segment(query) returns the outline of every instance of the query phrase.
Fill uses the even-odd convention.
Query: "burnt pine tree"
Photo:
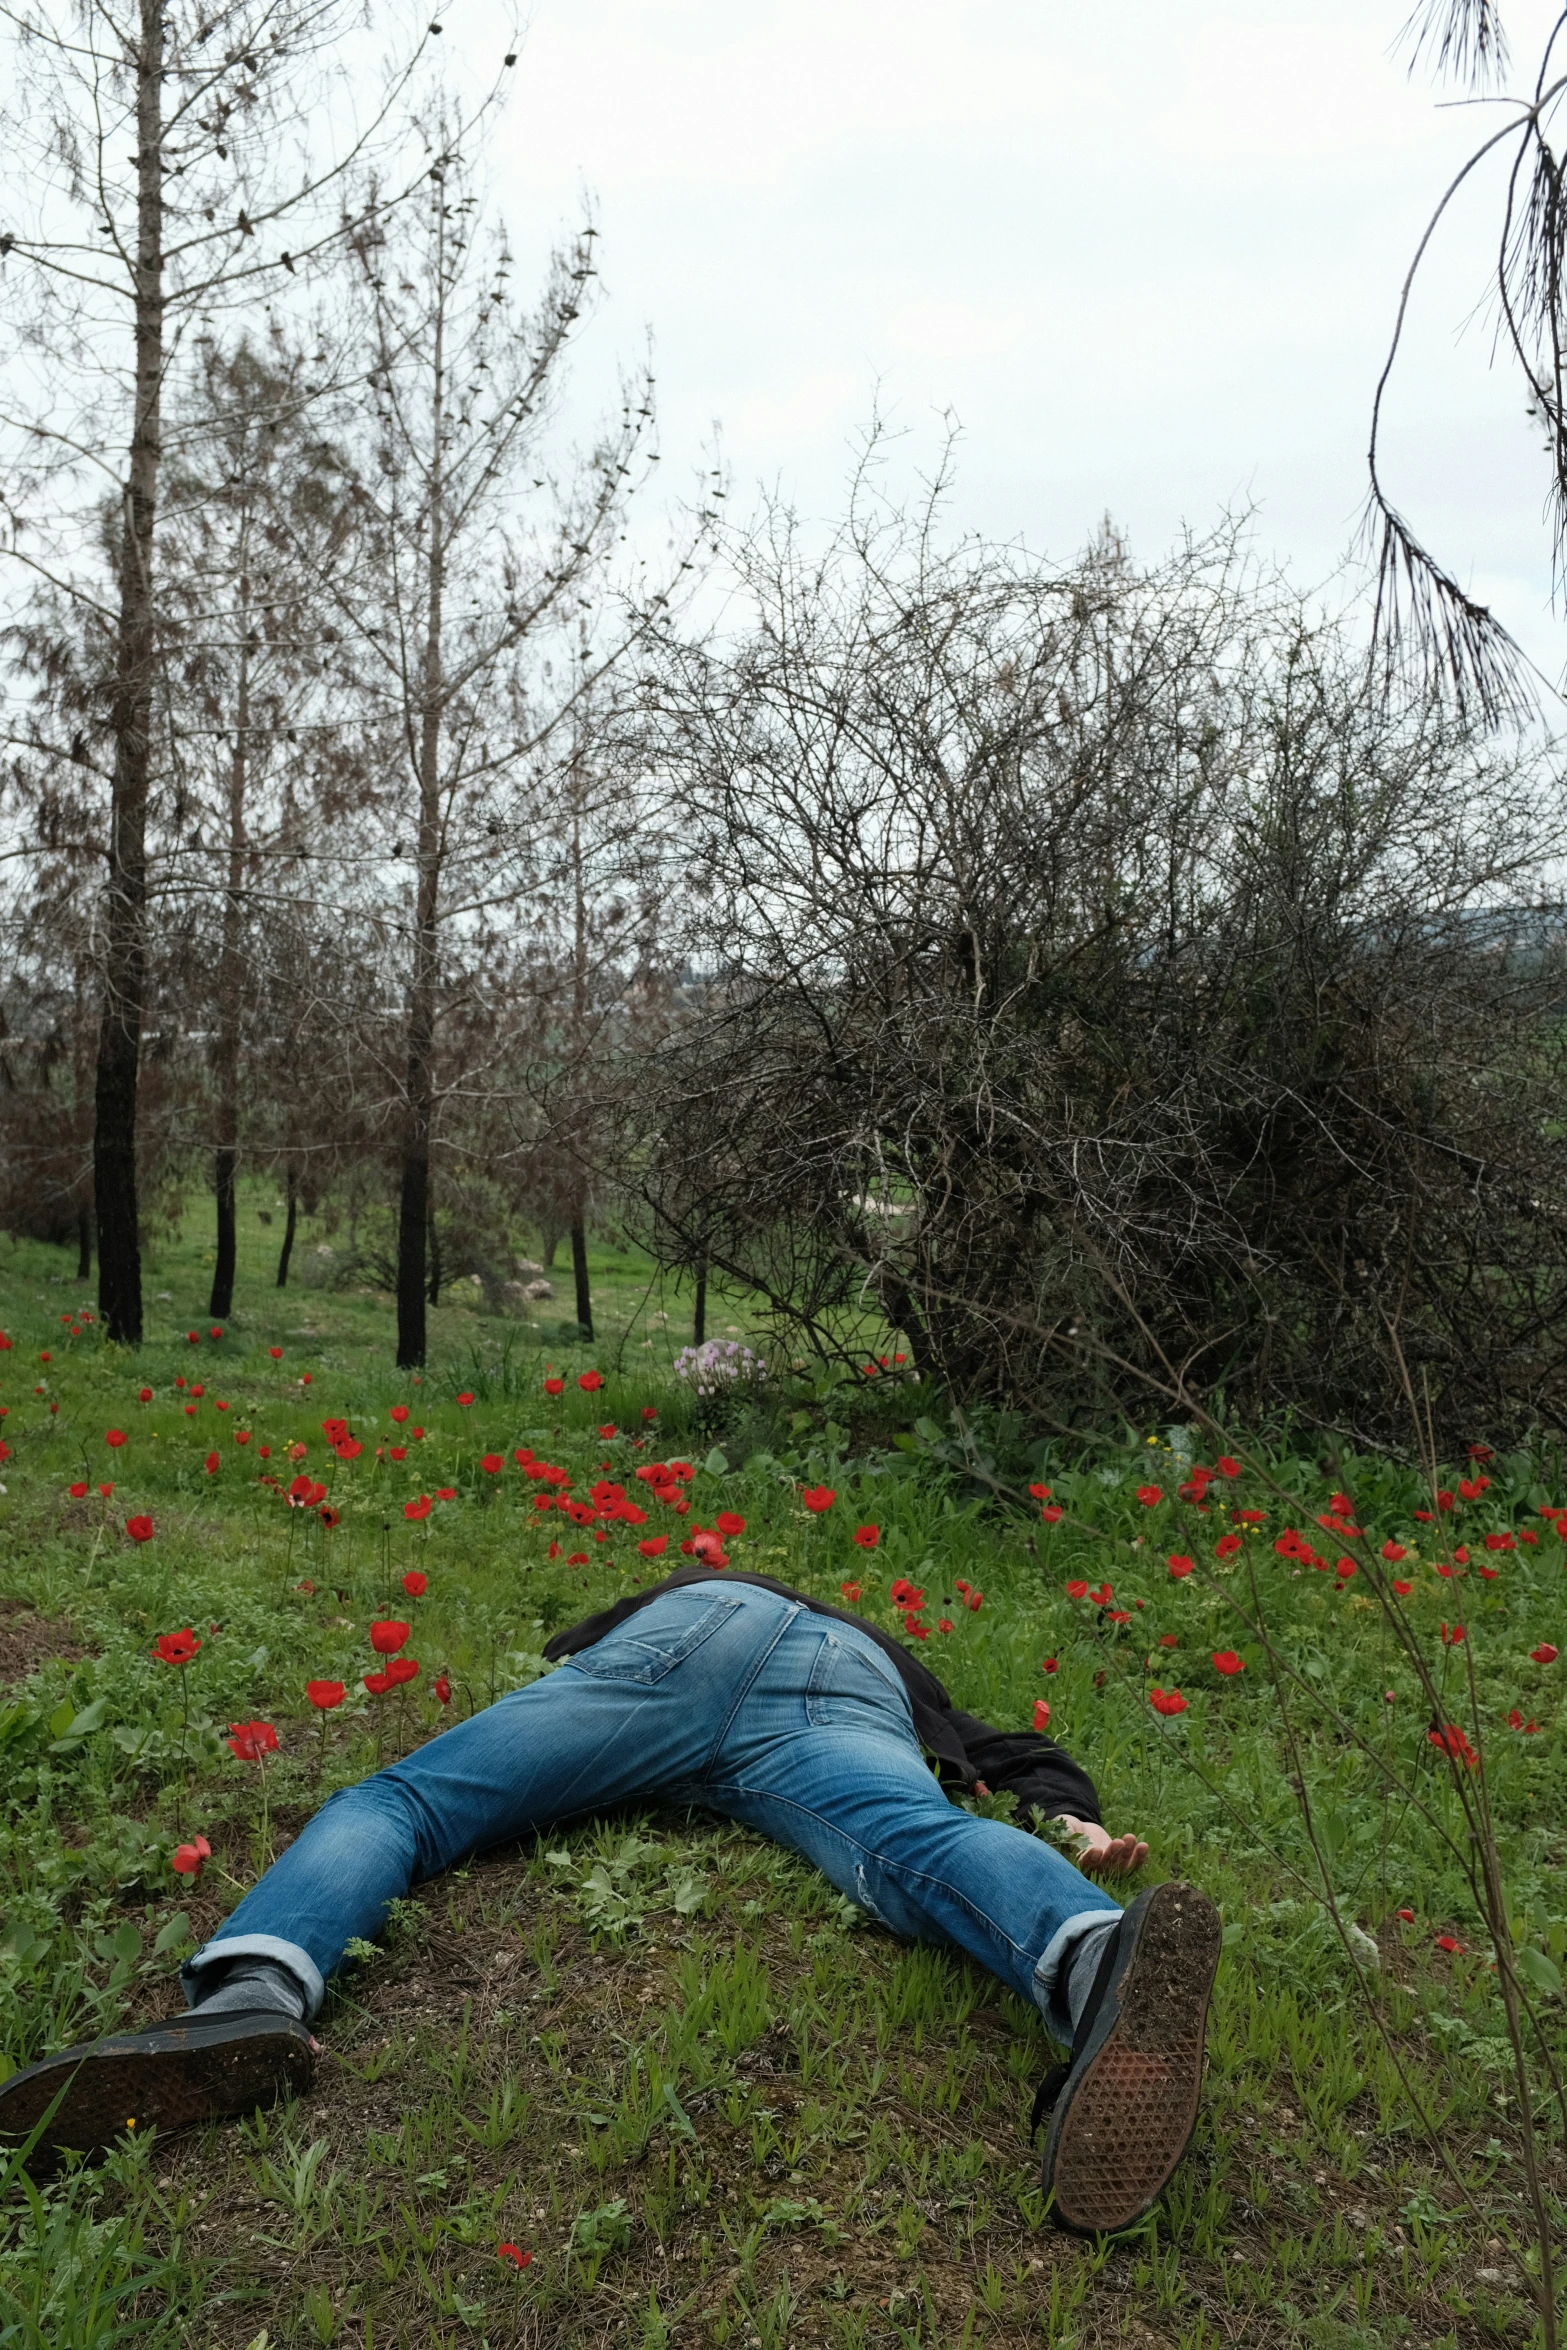
[[[138,1083],[148,951],[148,832],[165,712],[158,512],[166,458],[165,389],[184,336],[202,324],[300,289],[343,248],[343,176],[389,146],[421,49],[389,67],[359,56],[354,88],[384,84],[346,142],[334,137],[337,90],[360,15],[343,0],[141,0],[128,14],[85,0],[67,13],[31,4],[0,11],[10,42],[10,99],[0,114],[10,166],[0,216],[7,307],[35,357],[8,422],[13,444],[5,488],[13,519],[6,550],[18,592],[49,582],[101,613],[111,640],[104,693],[111,758],[93,1144],[101,1312],[110,1337],[135,1344],[142,1328],[136,1161]],[[402,183],[389,171],[381,204],[397,202]]]
[[[439,120],[429,130],[430,165],[422,202],[389,222],[374,221],[355,239],[373,414],[359,479],[362,562],[333,595],[360,645],[369,721],[398,737],[406,794],[392,822],[393,873],[408,873],[399,927],[406,951],[397,1241],[397,1363],[415,1367],[426,1359],[432,1145],[440,1097],[438,1060],[447,957],[459,939],[532,881],[531,843],[517,841],[520,778],[533,776],[582,695],[643,634],[653,597],[627,598],[594,669],[547,658],[597,595],[632,492],[653,458],[651,377],[640,375],[585,456],[555,464],[549,426],[568,350],[595,275],[590,225],[556,250],[535,308],[524,311],[510,294],[512,262],[503,231],[485,232],[462,138]]]

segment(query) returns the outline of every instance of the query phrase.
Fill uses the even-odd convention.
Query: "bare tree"
[[[1108,1402],[1140,1413],[1167,1366],[1242,1413],[1294,1410],[1386,1440],[1403,1430],[1387,1332],[1426,1370],[1439,1424],[1499,1431],[1567,1412],[1567,1192],[1550,1104],[1560,1073],[1561,915],[1531,905],[1561,835],[1547,763],[1481,740],[1430,700],[1392,712],[1368,705],[1354,646],[1249,568],[1230,534],[1145,574],[1111,535],[1063,574],[1007,550],[941,543],[939,505],[913,524],[880,508],[863,480],[850,523],[827,551],[803,547],[787,515],[733,549],[754,624],[732,648],[666,646],[647,761],[684,813],[683,854],[714,941],[667,1039],[623,1096],[622,1181],[640,1189],[663,1261],[696,1274],[705,1262],[768,1295],[783,1322],[831,1355],[851,1344],[855,1306],[905,1332],[911,1356],[959,1397],[1020,1404],[1046,1426],[1101,1419]]]
[[[0,241],[17,350],[12,385],[25,396],[0,419],[16,443],[5,498],[13,569],[89,606],[112,641],[106,724],[112,755],[94,1137],[100,1305],[110,1336],[134,1344],[142,1333],[137,1171],[137,1096],[147,970],[148,829],[160,686],[158,522],[169,368],[186,332],[309,276],[342,247],[344,178],[382,144],[417,58],[391,67],[379,102],[343,110],[361,126],[342,143],[330,134],[343,83],[331,69],[358,21],[346,0],[141,0],[127,19],[97,0],[78,0],[68,17],[26,4],[0,10],[10,37],[13,94],[2,115],[11,179]]]

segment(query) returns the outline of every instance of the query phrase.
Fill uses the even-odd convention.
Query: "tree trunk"
[[[92,1259],[92,1223],[89,1209],[84,1202],[77,1209],[78,1256],[77,1279],[84,1282],[90,1278]]]
[[[418,869],[414,932],[414,964],[410,991],[398,1259],[398,1368],[419,1368],[426,1360],[426,1243],[431,1213],[429,1161],[433,1108],[434,1027],[438,963],[438,912],[440,869],[439,777],[444,569],[442,462],[445,428],[444,406],[443,319],[437,318],[433,377],[429,571],[419,747],[419,792]]]
[[[693,1343],[699,1347],[705,1342],[706,1301],[707,1297],[707,1259],[705,1254],[698,1259],[696,1269],[696,1282],[693,1324]]]
[[[591,1299],[588,1272],[585,1231],[582,1222],[578,1219],[573,1221],[570,1232],[575,1290],[577,1319],[585,1337],[591,1342],[594,1336]]]
[[[276,1281],[279,1290],[286,1286],[296,1230],[297,1198],[297,1173],[291,1164],[287,1170],[286,1187],[286,1220]]]
[[[162,93],[165,0],[140,0],[140,36],[136,57],[138,210],[134,313],[135,389],[129,468],[120,528],[117,639],[112,714],[114,757],[105,924],[104,993],[95,1085],[94,1173],[99,1252],[99,1311],[110,1340],[137,1345],[143,1335],[136,1164],[137,1098],[145,971],[146,835],[155,659],[154,532],[159,471],[164,354]]]
[[[438,1304],[442,1275],[442,1267],[437,1229],[432,1205],[429,1215],[427,1240],[429,1267],[428,1303],[432,1308]]]
[[[235,740],[230,772],[228,861],[218,979],[218,1029],[215,1052],[217,1129],[215,1158],[216,1252],[209,1314],[223,1320],[232,1312],[236,1257],[235,1192],[238,1116],[238,1070],[244,963],[242,938],[249,705],[248,580],[244,568],[247,552],[242,538]]]

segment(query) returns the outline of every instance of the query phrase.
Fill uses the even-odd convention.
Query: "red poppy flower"
[[[651,1558],[661,1556],[667,1548],[669,1539],[667,1534],[640,1540],[637,1546],[640,1555]]]
[[[215,1451],[210,1451],[205,1458],[205,1468],[208,1475],[215,1474],[220,1466],[220,1455]]]
[[[1167,1649],[1173,1649],[1179,1646],[1178,1637],[1172,1633],[1167,1633],[1160,1636],[1157,1645]]]
[[[744,1517],[733,1511],[720,1511],[715,1520],[717,1532],[726,1539],[737,1537],[745,1532],[747,1523]]]
[[[1336,1579],[1340,1582],[1344,1582],[1354,1577],[1358,1571],[1356,1561],[1347,1555],[1339,1558],[1336,1567]]]
[[[1557,1660],[1558,1649],[1550,1643],[1543,1642],[1530,1652],[1531,1660],[1542,1665],[1549,1665]]]
[[[259,1720],[246,1723],[231,1723],[227,1744],[238,1759],[259,1762],[268,1754],[277,1751],[279,1743],[275,1729],[271,1724]]]
[[[1444,1620],[1440,1625],[1440,1638],[1443,1645],[1461,1645],[1466,1637],[1465,1627],[1461,1624],[1455,1624],[1450,1628]]]
[[[452,1685],[448,1676],[444,1673],[437,1676],[431,1685],[438,1702],[444,1706],[450,1703],[452,1698]]]
[[[1098,1590],[1090,1590],[1088,1596],[1091,1603],[1099,1607],[1108,1606],[1112,1596],[1112,1586],[1107,1579]]]
[[[1059,1670],[1059,1659],[1054,1655],[1041,1661],[1040,1669],[1048,1675],[1053,1675]]]
[[[1463,1954],[1466,1946],[1457,1938],[1446,1934],[1435,1937],[1435,1946],[1445,1952],[1451,1954]]]
[[[580,1390],[589,1393],[596,1392],[604,1385],[603,1374],[597,1370],[590,1370],[578,1375],[577,1382]]]
[[[1120,1609],[1109,1611],[1108,1620],[1113,1624],[1119,1625],[1131,1623],[1132,1619],[1131,1611]]]
[[[306,1683],[306,1697],[312,1706],[322,1711],[331,1710],[343,1702],[346,1694],[346,1686],[342,1681],[323,1679],[312,1679]]]
[[[822,1485],[802,1490],[800,1498],[807,1511],[814,1515],[823,1514],[833,1506],[836,1496],[834,1489]]]
[[[88,1485],[84,1480],[70,1485],[68,1491],[71,1498],[76,1499],[85,1497],[88,1491]]]
[[[1400,1907],[1397,1912],[1398,1917],[1405,1922],[1414,1922],[1415,1914],[1412,1908]]]
[[[856,1581],[845,1581],[840,1583],[840,1591],[845,1600],[851,1604],[857,1604],[861,1597],[861,1585]]]
[[[1392,1584],[1393,1591],[1401,1598],[1409,1596],[1413,1589],[1413,1582],[1395,1579]]]
[[[1259,1510],[1249,1509],[1243,1509],[1232,1513],[1238,1522],[1245,1524],[1260,1526],[1266,1522],[1266,1513]]]
[[[1163,1716],[1174,1716],[1188,1710],[1188,1700],[1176,1690],[1167,1691],[1157,1685],[1149,1692],[1149,1701],[1153,1709]]]
[[[618,1433],[616,1425],[612,1423],[598,1427],[596,1432],[601,1439],[607,1441],[612,1440]]]
[[[867,1524],[856,1527],[852,1538],[855,1545],[866,1550],[873,1550],[878,1546],[880,1538],[880,1528],[874,1524]]]
[[[368,1693],[377,1697],[384,1695],[392,1685],[386,1673],[378,1670],[362,1676],[363,1685]]]
[[[1161,1488],[1156,1485],[1145,1484],[1137,1487],[1137,1498],[1142,1505],[1150,1508],[1160,1503],[1164,1497]]]
[[[1526,1721],[1520,1710],[1515,1707],[1509,1713],[1507,1718],[1509,1727],[1516,1731],[1531,1734],[1537,1731],[1537,1722],[1532,1719]]]
[[[1065,1587],[1067,1596],[1073,1600],[1081,1600],[1087,1597],[1088,1585],[1085,1580],[1069,1580]]]
[[[1220,1537],[1215,1546],[1217,1558],[1226,1560],[1236,1555],[1242,1548],[1242,1537],[1232,1533]]]
[[[500,2260],[509,2262],[519,2271],[530,2265],[533,2258],[531,2250],[525,2250],[511,2242],[500,2242],[497,2247],[497,2256]]]
[[[1169,1574],[1174,1579],[1183,1579],[1193,1573],[1195,1562],[1191,1557],[1181,1554],[1171,1554],[1168,1559]]]
[[[192,1344],[199,1344],[199,1332],[192,1330],[187,1333],[188,1342]]]
[[[409,1623],[391,1619],[380,1619],[372,1622],[370,1629],[370,1639],[372,1648],[378,1655],[389,1656],[396,1653],[406,1642],[412,1629]]]
[[[431,1515],[433,1504],[431,1497],[422,1495],[416,1499],[405,1503],[404,1508],[405,1519],[411,1521],[423,1521]]]
[[[159,1635],[151,1651],[159,1660],[172,1665],[183,1665],[191,1660],[202,1644],[191,1628],[187,1627],[179,1631]]]
[[[1233,1676],[1242,1672],[1245,1668],[1243,1659],[1232,1649],[1213,1653],[1211,1660],[1215,1670],[1226,1677]]]
[[[242,1447],[248,1445],[251,1439],[250,1431],[237,1428],[234,1432],[234,1441],[236,1445]],[[355,1452],[360,1448],[356,1446],[351,1449]]]
[[[492,1475],[500,1473],[504,1465],[504,1459],[502,1455],[495,1453],[488,1453],[481,1457],[480,1467],[487,1473]]]
[[[150,1402],[153,1396],[153,1390],[147,1386],[143,1386],[139,1391],[139,1400],[144,1404]]]
[[[1035,1701],[1033,1712],[1033,1727],[1036,1732],[1042,1732],[1047,1729],[1051,1716],[1051,1708],[1048,1702],[1042,1698]]]
[[[1228,1479],[1237,1479],[1241,1472],[1241,1464],[1231,1456],[1219,1455],[1216,1465],[1219,1474]]]
[[[279,1346],[273,1346],[267,1349],[272,1360],[280,1360],[284,1350]]]
[[[983,1593],[977,1590],[971,1590],[966,1599],[965,1603],[970,1612],[978,1612],[983,1604]]]
[[[548,1396],[557,1397],[562,1393],[564,1388],[564,1379],[557,1377],[547,1377],[543,1383],[544,1391]]]
[[[417,1598],[427,1591],[427,1576],[416,1570],[410,1570],[401,1577],[402,1588],[409,1596]]]
[[[418,1674],[421,1668],[417,1661],[407,1657],[395,1656],[390,1658],[385,1668],[387,1680],[392,1685],[402,1685],[412,1681]]]
[[[474,1400],[474,1395],[472,1391],[463,1391],[457,1395],[456,1400],[459,1406],[466,1408],[471,1406]]]
[[[1463,1729],[1458,1724],[1449,1724],[1443,1729],[1432,1728],[1427,1731],[1428,1742],[1456,1760],[1462,1760],[1470,1768],[1478,1767],[1479,1758],[1471,1746]]]
[[[109,1447],[116,1449],[124,1446],[127,1441],[126,1433],[116,1428],[111,1428],[106,1432],[104,1440]]]
[[[206,1838],[198,1834],[192,1841],[178,1846],[171,1857],[171,1866],[176,1873],[198,1881],[205,1863],[211,1856],[211,1848]]]
[[[1050,1498],[1052,1489],[1049,1485],[1036,1482],[1030,1484],[1028,1488],[1029,1494],[1034,1498],[1042,1501]]]

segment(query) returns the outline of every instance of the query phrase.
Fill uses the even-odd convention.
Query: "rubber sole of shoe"
[[[1053,2217],[1064,2229],[1084,2235],[1113,2234],[1135,2225],[1155,2204],[1191,2140],[1198,2112],[1208,2005],[1220,1955],[1222,1924],[1211,1900],[1191,1885],[1172,1883],[1153,1889],[1136,1927],[1131,1955],[1111,1982],[1088,2043],[1056,2102],[1044,2155],[1043,2184],[1054,2194]]]
[[[198,2017],[68,2050],[17,2073],[0,2088],[0,2151],[23,2142],[60,2098],[26,2164],[39,2172],[53,2166],[64,2148],[91,2154],[108,2150],[128,2129],[172,2131],[203,2120],[247,2112],[310,2084],[316,2047],[304,2024],[276,2013],[228,2014],[203,2022]]]

